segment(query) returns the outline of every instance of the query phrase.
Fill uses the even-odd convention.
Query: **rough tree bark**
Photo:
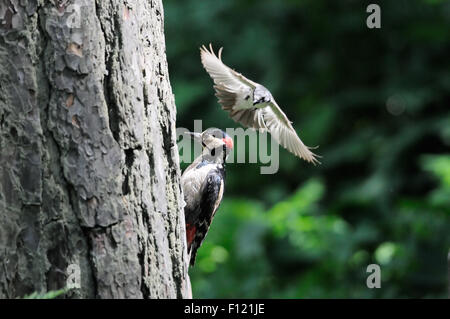
[[[163,29],[162,0],[1,0],[0,5],[0,298],[20,297],[33,292],[47,291],[64,288],[68,275],[68,268],[80,268],[80,289],[72,289],[66,296],[80,298],[173,298],[190,296],[190,286],[187,274],[179,163],[175,132],[175,106],[168,76]]]

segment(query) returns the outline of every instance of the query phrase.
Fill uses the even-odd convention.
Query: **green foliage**
[[[70,290],[66,288],[65,289],[55,290],[47,292],[37,293],[39,292],[34,292],[31,294],[24,297],[23,299],[54,299],[65,294]]]
[[[313,167],[280,149],[280,168],[276,175],[259,175],[259,164],[228,164],[225,197],[206,239],[199,252],[196,266],[190,272],[195,297],[332,298],[447,297],[447,271],[446,259],[450,244],[450,111],[449,107],[450,95],[450,2],[433,0],[379,1],[382,12],[382,29],[370,31],[365,25],[367,3],[356,1],[235,0],[231,1],[201,0],[180,1],[168,0],[164,3],[167,48],[171,78],[178,109],[177,126],[193,129],[193,119],[203,119],[203,127],[238,127],[219,106],[214,95],[211,80],[201,66],[198,47],[212,42],[215,48],[224,46],[223,59],[227,64],[270,89],[307,145],[320,145],[317,153],[323,156],[321,166]],[[381,265],[382,289],[366,288],[366,266],[372,263]]]

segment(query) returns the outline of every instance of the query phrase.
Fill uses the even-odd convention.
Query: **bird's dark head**
[[[221,130],[216,128],[209,128],[201,133],[197,133],[189,132],[188,134],[196,141],[202,144],[203,152],[202,150],[202,155],[207,157],[215,161],[224,161],[232,149],[234,144],[232,138],[228,134]]]

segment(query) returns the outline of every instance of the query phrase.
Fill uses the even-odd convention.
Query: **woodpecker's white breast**
[[[185,199],[200,200],[201,193],[200,191],[206,179],[207,174],[212,170],[217,168],[217,165],[213,164],[207,164],[199,168],[187,171],[182,175],[181,180],[183,190],[185,194]],[[186,205],[192,205],[193,203],[186,202]]]

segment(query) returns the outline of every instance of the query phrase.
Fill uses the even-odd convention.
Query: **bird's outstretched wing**
[[[292,126],[290,121],[274,100],[267,107],[259,110],[267,129],[275,140],[289,151],[299,157],[315,165],[321,163],[317,158],[318,156],[311,151],[311,148],[306,146],[301,140]]]
[[[204,67],[211,77],[217,86],[224,87],[230,90],[235,91],[241,90],[243,86],[247,86],[254,89],[258,84],[248,79],[241,74],[235,71],[227,66],[223,63],[221,58],[222,48],[220,48],[218,52],[218,56],[214,53],[211,43],[209,46],[209,50],[204,46],[200,47],[201,55],[201,60]]]
[[[215,54],[210,43],[209,50],[204,46],[200,47],[201,55],[201,60],[204,67],[215,83],[214,87],[216,94],[223,109],[230,112],[230,115],[235,121],[240,123],[247,127],[252,127],[257,129],[261,129],[265,128],[262,118],[256,111],[255,113],[256,108],[246,109],[240,108],[239,105],[242,101],[242,92],[254,90],[258,84],[248,79],[241,74],[228,67],[223,63],[221,58],[222,48],[219,49],[218,56]]]
[[[310,147],[306,146],[301,140],[285,114],[280,108],[275,101],[272,101],[268,107],[262,108],[248,109],[238,110],[228,109],[233,120],[240,123],[246,127],[257,129],[263,132],[267,130],[278,143],[295,155],[315,165],[321,162],[316,158],[320,157],[312,152]]]

